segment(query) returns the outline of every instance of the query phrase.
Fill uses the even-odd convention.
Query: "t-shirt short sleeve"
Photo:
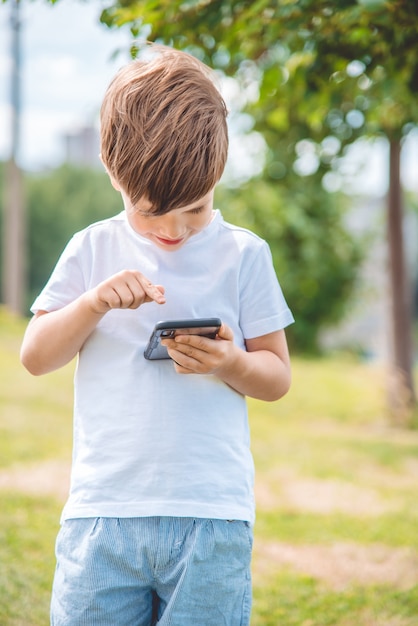
[[[241,274],[241,314],[240,325],[243,331],[244,337],[249,339],[267,334],[284,328],[294,322],[293,316],[286,302],[275,272],[270,249],[265,241],[260,247],[250,263],[244,265]]]
[[[50,312],[61,308],[73,301],[85,291],[85,287],[84,280],[78,254],[79,243],[79,238],[76,234],[69,242],[60,257],[48,281],[42,291],[38,296],[31,307],[32,314],[42,310]]]

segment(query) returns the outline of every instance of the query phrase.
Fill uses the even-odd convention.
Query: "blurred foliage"
[[[418,61],[416,42],[418,19],[415,0],[287,0],[281,3],[274,0],[153,0],[112,0],[102,12],[101,21],[110,27],[129,26],[135,39],[131,47],[131,57],[139,56],[145,40],[167,44],[190,52],[224,75],[232,76],[240,85],[242,110],[251,115],[251,129],[261,133],[268,148],[264,180],[275,187],[277,216],[269,215],[270,209],[263,207],[267,217],[253,216],[271,244],[271,232],[282,231],[283,241],[274,245],[276,263],[283,272],[283,249],[288,250],[287,260],[292,264],[284,268],[284,276],[291,275],[297,282],[282,280],[285,292],[297,317],[300,330],[292,329],[297,347],[315,345],[315,323],[336,321],[354,284],[353,276],[359,252],[344,231],[340,205],[329,211],[326,207],[337,197],[326,198],[320,186],[322,180],[326,188],[338,186],[338,174],[347,146],[360,137],[384,135],[391,142],[399,142],[418,124]],[[278,208],[279,198],[286,200],[289,215]],[[320,240],[323,252],[312,262],[314,248],[321,252]],[[396,253],[400,259],[404,251],[397,249]],[[275,220],[286,220],[281,224],[274,224]],[[324,283],[327,268],[330,275]],[[295,230],[299,233],[295,244]]]
[[[262,178],[249,181],[238,190],[222,186],[217,189],[216,199],[226,219],[249,228],[269,242],[276,271],[287,301],[295,316],[297,322],[286,331],[292,349],[304,352],[312,352],[318,350],[318,337],[322,329],[341,320],[350,302],[364,250],[364,240],[349,233],[343,222],[347,198],[341,194],[337,196],[325,193],[321,187],[309,178],[298,190],[273,184]]]
[[[390,138],[400,138],[407,124],[418,122],[418,64],[416,52],[416,34],[418,30],[418,17],[415,0],[289,0],[282,2],[271,0],[159,0],[115,0],[102,12],[101,21],[111,27],[130,25],[133,37],[163,42],[176,47],[186,49],[214,67],[247,83],[256,81],[260,87],[255,109],[259,115],[278,134],[297,128],[299,137],[324,137],[331,133],[345,143],[367,133],[383,133]],[[136,42],[130,51],[134,57],[138,52],[139,47]]]
[[[74,233],[92,223],[120,212],[123,208],[120,196],[112,187],[106,174],[102,172],[88,169],[78,169],[68,166],[64,166],[41,176],[27,176],[27,186],[29,245],[29,298],[30,304],[43,287],[66,244]]]
[[[287,300],[297,319],[297,323],[288,330],[290,344],[301,351],[316,350],[318,334],[322,328],[340,319],[346,309],[356,277],[361,256],[362,243],[348,234],[344,226],[345,196],[329,195],[309,178],[297,193],[291,188],[275,186],[261,178],[248,182],[238,189],[232,189],[224,185],[217,187],[216,202],[227,220],[249,228],[268,241],[272,250],[276,270]],[[26,175],[25,179],[28,217],[28,233],[29,257],[28,270],[29,292],[26,299],[28,308],[47,280],[63,249],[73,234],[91,223],[118,213],[123,207],[120,196],[112,187],[106,174],[98,171],[63,166],[56,170],[36,175]]]
[[[298,323],[289,332],[294,346],[303,350],[314,349],[320,328],[341,318],[353,289],[361,255],[361,244],[353,240],[344,226],[344,200],[342,195],[326,194],[320,183],[337,173],[347,145],[366,135],[384,135],[391,141],[400,141],[418,123],[418,58],[416,52],[418,17],[415,0],[288,0],[284,2],[268,0],[139,0],[109,0],[101,14],[101,21],[109,27],[129,26],[133,37],[131,56],[138,56],[145,39],[187,50],[225,75],[233,76],[240,86],[238,108],[250,114],[248,128],[262,134],[268,148],[263,176],[244,185],[243,190],[220,188],[218,194],[226,217],[253,229],[270,242],[281,284]],[[41,282],[31,277],[31,284]]]
[[[78,169],[67,165],[43,174],[25,174],[25,187],[28,221],[27,233],[28,243],[28,292],[26,300],[28,309],[33,301],[45,284],[63,249],[73,234],[91,223],[118,213],[123,207],[119,195],[112,187],[107,176],[104,172],[87,169]]]

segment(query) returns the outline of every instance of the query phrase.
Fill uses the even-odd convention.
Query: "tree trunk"
[[[400,161],[401,145],[399,140],[390,140],[389,173],[388,218],[389,269],[391,304],[391,351],[389,381],[389,407],[392,419],[395,424],[406,426],[412,409],[416,402],[412,370],[413,366],[412,321],[411,287],[407,275],[407,270],[404,249],[403,224],[403,207],[400,174]]]
[[[6,166],[5,195],[4,203],[3,230],[3,300],[8,309],[17,314],[25,314],[24,298],[26,290],[26,222],[22,174],[14,159],[10,159]]]
[[[21,314],[25,312],[24,300],[26,292],[26,215],[23,188],[23,176],[18,164],[20,137],[21,93],[20,74],[21,64],[20,27],[20,0],[15,0],[12,4],[11,19],[12,42],[11,51],[12,60],[11,89],[11,152],[6,169],[3,226],[3,274],[2,278],[3,290],[2,299],[8,308],[16,314]]]

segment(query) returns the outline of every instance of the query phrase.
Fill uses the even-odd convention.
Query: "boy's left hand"
[[[174,338],[170,339],[164,339],[161,343],[167,347],[169,355],[173,359],[175,368],[177,373],[188,374],[194,373],[203,374],[214,374],[220,367],[224,367],[231,358],[235,347],[233,341],[233,332],[227,325],[222,324],[216,339],[191,334],[183,335],[178,335]]]

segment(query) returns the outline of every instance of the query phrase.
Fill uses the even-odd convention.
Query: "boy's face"
[[[169,251],[175,251],[182,247],[189,238],[203,230],[211,221],[213,214],[213,205],[214,189],[200,199],[187,206],[174,209],[164,215],[153,215],[150,211],[150,204],[146,199],[139,201],[137,205],[133,206],[122,191],[128,221],[132,228],[142,236],[147,238],[160,248]]]

